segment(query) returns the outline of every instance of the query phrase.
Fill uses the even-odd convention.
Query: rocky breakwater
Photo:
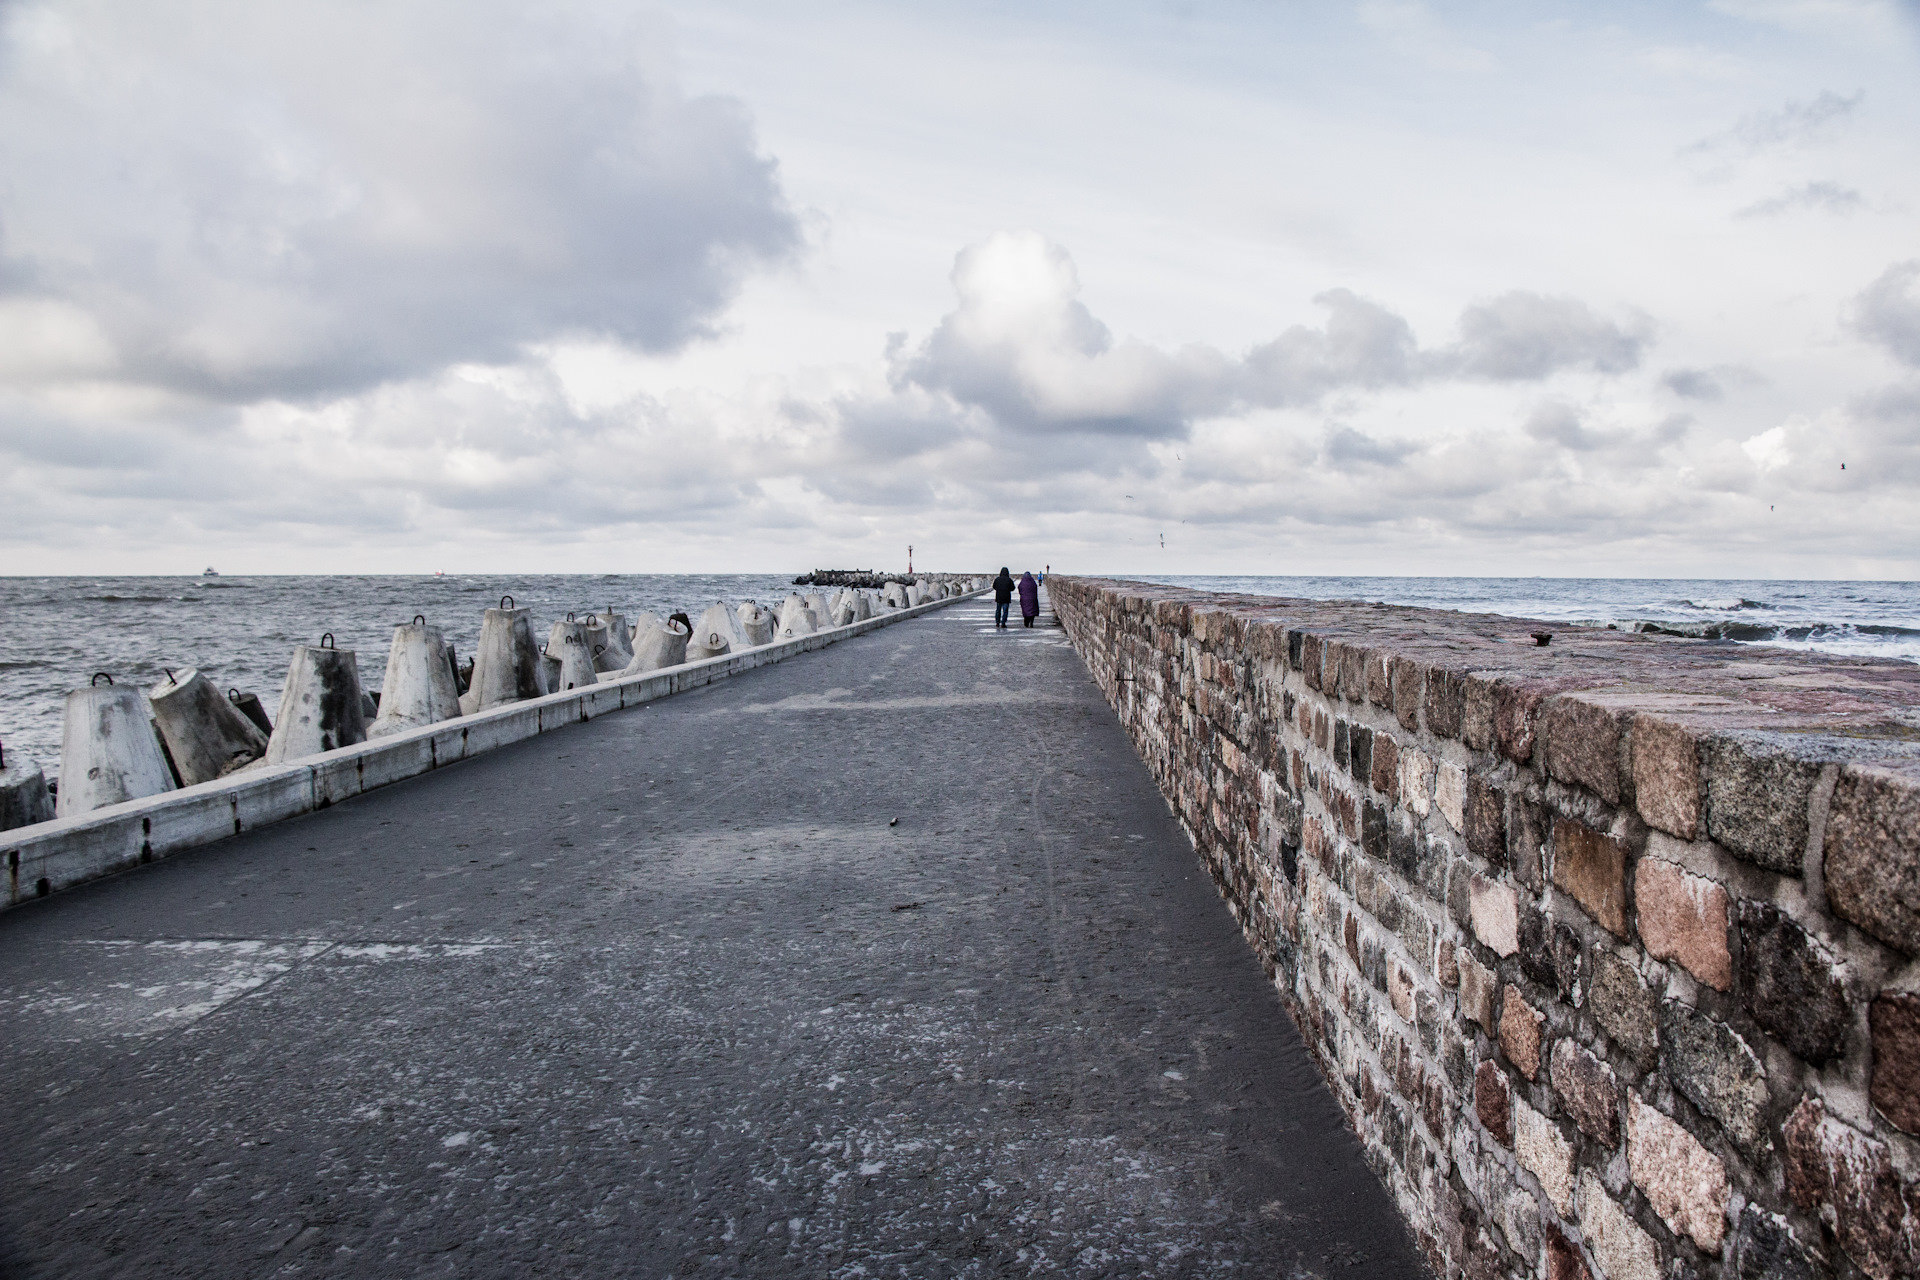
[[[1912,1276],[1920,1263],[1920,667],[1394,607],[1216,595],[1123,582],[1051,578],[1051,604],[1151,768],[1317,1057],[1367,1151],[1441,1274],[1613,1277]]]

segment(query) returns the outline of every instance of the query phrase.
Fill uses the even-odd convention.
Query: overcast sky
[[[968,3],[496,3],[492,0],[262,5],[257,0],[0,2],[0,573],[770,571],[839,566],[977,566],[1159,573],[1432,573],[1913,578],[1920,575],[1920,6],[1888,0],[1717,0],[1713,3]]]

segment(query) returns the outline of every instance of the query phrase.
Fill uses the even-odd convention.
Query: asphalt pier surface
[[[0,1274],[36,1276],[903,1276],[1095,1275],[1418,1276],[1425,1270],[1258,966],[1077,656],[1057,628],[994,630],[990,604],[971,601],[756,672],[561,732],[0,916]]]

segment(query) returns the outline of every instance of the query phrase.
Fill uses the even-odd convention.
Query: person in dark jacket
[[[1003,566],[998,575],[992,582],[996,608],[996,627],[1001,628],[1008,627],[1008,615],[1015,586],[1008,567]]]
[[[1023,618],[1023,626],[1031,628],[1039,612],[1038,593],[1038,586],[1032,573],[1028,571],[1023,573],[1018,584],[1018,590]]]

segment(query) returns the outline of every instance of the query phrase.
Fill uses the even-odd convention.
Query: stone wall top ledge
[[[1185,629],[1197,644],[1223,658],[1233,648],[1243,660],[1314,667],[1307,684],[1353,700],[1338,666],[1347,650],[1362,654],[1363,684],[1375,662],[1388,672],[1405,663],[1406,675],[1392,679],[1396,691],[1378,702],[1403,716],[1416,709],[1432,731],[1451,738],[1473,722],[1473,699],[1493,685],[1513,692],[1531,719],[1542,702],[1559,695],[1620,717],[1644,712],[1687,728],[1700,740],[1724,732],[1773,735],[1781,754],[1832,762],[1920,758],[1920,665],[1903,661],[1789,651],[1753,645],[1584,628],[1535,619],[1354,602],[1255,597],[1119,580],[1054,576],[1050,590],[1107,598],[1115,606],[1134,601],[1160,625]],[[1533,632],[1552,632],[1550,645],[1537,646]],[[1508,735],[1531,745],[1523,725]]]

